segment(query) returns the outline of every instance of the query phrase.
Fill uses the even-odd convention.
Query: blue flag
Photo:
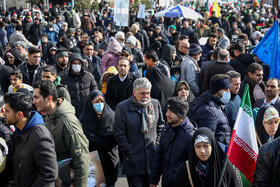
[[[278,49],[278,45],[280,48],[279,31],[279,25],[278,20],[276,20],[272,27],[269,30],[253,51],[253,54],[257,55],[262,61],[270,66],[270,70],[269,77],[274,78],[280,78],[280,72],[279,68],[280,60],[280,50]]]

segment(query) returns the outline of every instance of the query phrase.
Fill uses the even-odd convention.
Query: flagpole
[[[228,160],[229,155],[227,154],[225,159],[221,174],[220,173],[219,183],[218,181],[218,186],[216,187],[220,187],[222,182],[226,167]]]

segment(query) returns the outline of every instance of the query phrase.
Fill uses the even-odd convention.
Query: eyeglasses
[[[122,53],[121,56],[123,56],[128,57],[129,55],[125,53]]]
[[[181,46],[182,48],[189,49],[189,47]]]

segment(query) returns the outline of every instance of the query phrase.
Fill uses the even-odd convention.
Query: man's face
[[[263,76],[263,71],[261,70],[262,71],[256,70],[254,74],[253,74],[249,72],[248,74],[249,78],[253,81],[254,84],[260,84],[262,82]]]
[[[175,29],[174,28],[170,28],[170,33],[173,34],[175,33]]]
[[[146,55],[144,55],[144,59],[147,66],[148,67],[153,67],[154,63],[152,59],[153,58],[148,59],[147,60]]]
[[[181,41],[183,42],[180,42],[179,47],[179,51],[184,54],[185,54],[185,55],[189,53],[189,49],[190,45],[189,42],[184,41],[185,42]]]
[[[278,85],[278,82],[275,80],[270,80],[266,83],[265,90],[266,97],[270,98],[274,98],[278,96],[280,92]]]
[[[122,77],[125,77],[128,73],[130,68],[129,63],[129,61],[124,59],[122,60],[121,60],[118,62],[117,69],[119,73]]]
[[[69,59],[69,57],[67,56],[62,56],[64,57],[60,57],[57,59],[57,63],[61,66],[64,67],[68,65]]]
[[[68,27],[68,25],[64,24],[63,23],[62,28],[64,31],[67,31]]]
[[[91,58],[94,54],[93,53],[94,49],[93,45],[86,45],[83,49],[83,53],[87,56]]]
[[[167,116],[167,121],[170,125],[177,124],[180,120],[181,119],[177,116],[179,115],[177,115],[169,109],[167,109],[166,118]]]
[[[8,125],[16,125],[18,122],[19,121],[16,114],[10,106],[9,103],[5,103],[4,110],[4,116],[6,119]]]
[[[130,31],[134,34],[136,34],[138,32],[137,28],[135,28]]]
[[[215,46],[217,42],[217,38],[210,37],[209,40],[209,45],[211,46]]]
[[[231,85],[230,92],[234,94],[238,94],[240,88],[241,82],[240,78],[233,78],[230,83]]]
[[[83,35],[81,36],[81,40],[84,44],[85,43],[89,40],[88,35]]]
[[[36,107],[37,111],[41,113],[45,113],[47,111],[48,105],[47,98],[43,98],[43,97],[44,96],[40,95],[39,91],[40,93],[40,88],[35,88],[33,92],[33,103]]]
[[[21,46],[17,46],[15,47],[21,55],[22,53],[23,55],[23,53],[25,49]]]
[[[28,55],[29,59],[29,64],[32,65],[39,65],[40,60],[41,56],[41,53],[36,53],[32,54],[30,55],[31,54]]]
[[[39,20],[36,19],[35,22],[36,25],[39,25],[40,21],[39,23]]]
[[[188,28],[189,26],[188,22],[186,20],[183,24],[183,28]]]
[[[138,90],[133,90],[133,92],[134,96],[139,103],[143,104],[147,104],[149,102],[150,98],[150,89],[147,89],[143,87],[139,87],[141,88]]]
[[[42,71],[42,80],[48,80],[52,82],[54,82],[56,80],[57,76],[58,75],[52,75],[51,72],[48,72]]]
[[[230,92],[230,89],[228,88],[224,88],[226,89],[223,89],[219,91],[217,96],[220,98],[222,98],[223,93],[228,92]]]
[[[174,60],[175,59],[177,54],[176,55],[176,50],[175,50],[172,55],[172,60]]]
[[[15,88],[19,88],[22,82],[22,79],[17,78],[15,75],[11,75],[10,78],[11,85]]]

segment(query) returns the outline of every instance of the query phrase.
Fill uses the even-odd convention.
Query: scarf
[[[147,134],[150,130],[152,125],[153,126],[155,122],[155,114],[154,107],[150,99],[147,104],[142,104],[138,102],[134,96],[132,96],[132,103],[136,106],[142,109],[142,114],[141,118],[142,118],[141,128],[141,132],[145,134]]]

